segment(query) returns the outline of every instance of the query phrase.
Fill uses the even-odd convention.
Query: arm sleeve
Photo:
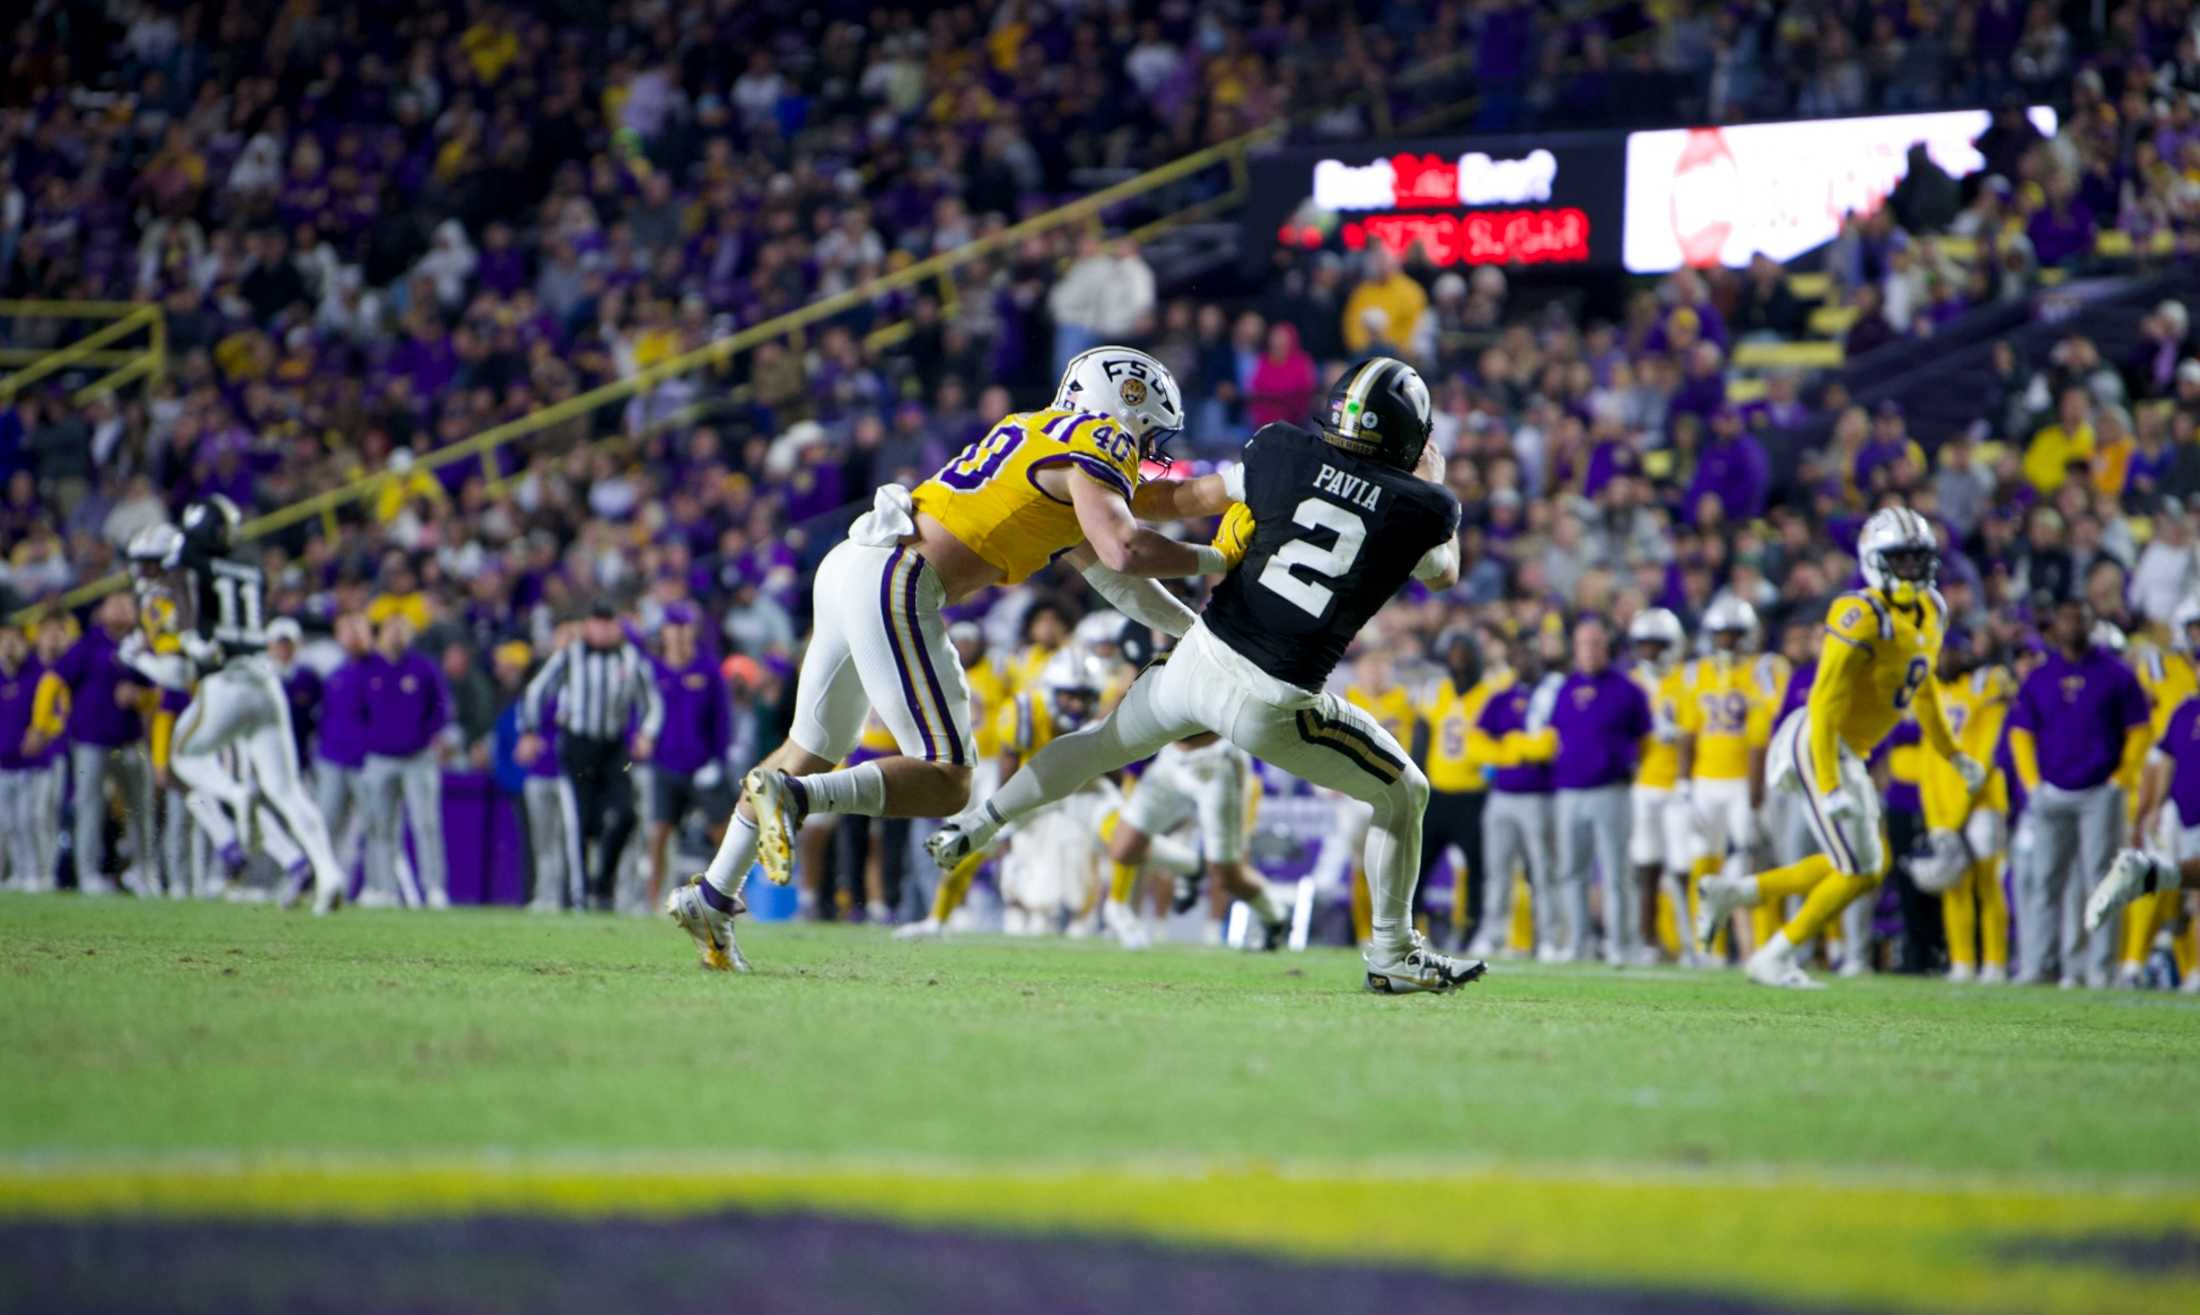
[[[630,646],[628,650],[631,677],[639,686],[642,702],[640,734],[654,741],[661,732],[665,715],[665,706],[661,693],[648,664],[643,658],[639,650]]]
[[[1126,576],[1096,561],[1082,569],[1083,578],[1113,606],[1135,621],[1178,638],[1186,634],[1197,619],[1197,615],[1173,596],[1156,580]]]
[[[1928,677],[1921,685],[1914,703],[1916,719],[1924,741],[1933,753],[1944,759],[1952,759],[1960,750],[1939,698],[1939,682],[1937,677]]]
[[[2016,769],[2019,780],[2028,794],[2040,789],[2041,779],[2034,737],[2028,726],[2013,723],[2008,729],[2008,744],[2011,762]]]
[[[529,683],[522,699],[519,724],[522,735],[538,732],[542,724],[542,706],[549,694],[563,678],[570,651],[570,646],[555,652]]]
[[[1456,571],[1459,561],[1459,550],[1457,538],[1453,537],[1434,547],[1424,554],[1414,568],[1413,576],[1416,580],[1425,582],[1439,579]]]

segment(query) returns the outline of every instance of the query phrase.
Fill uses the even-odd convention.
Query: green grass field
[[[1356,957],[1337,950],[1278,956],[983,938],[908,946],[860,929],[747,927],[755,974],[734,979],[697,972],[686,939],[658,921],[352,912],[324,922],[256,907],[0,896],[0,1216],[268,1215],[351,1218],[498,1211],[661,1214],[726,1206],[805,1209],[915,1222],[1081,1232],[1776,1300],[1923,1309],[2200,1310],[2200,1003],[2184,996],[2062,993],[1875,979],[1808,995],[1766,992],[1727,974],[1500,966],[1456,997],[1384,999],[1359,992]],[[2158,1243],[2142,1263],[2107,1247]]]

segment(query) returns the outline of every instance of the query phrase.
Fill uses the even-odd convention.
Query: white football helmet
[[[1106,665],[1088,650],[1074,644],[1057,651],[1042,669],[1040,685],[1047,699],[1057,734],[1077,730],[1096,710],[1107,679]]]
[[[1905,507],[1888,507],[1871,515],[1859,536],[1858,556],[1865,583],[1898,604],[1911,605],[1934,587],[1939,563],[1939,542],[1930,524],[1919,514]]]
[[[2170,646],[2173,651],[2190,656],[2196,651],[2193,629],[2200,626],[2200,596],[2187,598],[2176,607],[2170,620]]]
[[[1757,631],[1758,619],[1754,607],[1745,600],[1733,594],[1725,594],[1714,600],[1706,610],[1701,628],[1712,637],[1714,650],[1719,650],[1718,638],[1723,635],[1740,635],[1734,647],[1725,651],[1739,651],[1749,645],[1750,637]]]
[[[1086,615],[1077,625],[1073,633],[1073,643],[1094,652],[1096,656],[1102,655],[1102,650],[1115,650],[1120,646],[1122,634],[1127,623],[1125,617],[1119,612],[1104,609]]]
[[[1629,624],[1627,635],[1629,647],[1638,659],[1661,674],[1671,668],[1681,655],[1685,642],[1685,633],[1677,616],[1666,608],[1646,608],[1636,613]],[[1641,650],[1645,645],[1663,646],[1654,654],[1646,657]]]
[[[179,558],[183,545],[183,534],[176,526],[164,522],[142,528],[130,538],[124,552],[133,569],[140,572],[151,572],[172,567]]]
[[[1053,404],[1055,408],[1110,415],[1137,441],[1141,457],[1161,461],[1164,445],[1185,426],[1185,413],[1180,390],[1169,369],[1153,355],[1128,347],[1110,345],[1093,348],[1073,357],[1064,370]]]

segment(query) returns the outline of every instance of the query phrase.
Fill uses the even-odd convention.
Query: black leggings
[[[589,897],[599,907],[608,907],[614,895],[619,862],[635,829],[637,820],[627,747],[622,738],[599,738],[565,734],[557,741],[559,764],[573,791],[579,834],[575,848],[584,856],[591,841],[598,843],[597,863],[588,883]]]
[[[1481,912],[1483,897],[1483,859],[1482,822],[1486,791],[1452,792],[1432,792],[1425,812],[1422,831],[1422,881],[1416,886],[1416,908],[1425,912],[1427,878],[1447,846],[1456,846],[1465,858],[1463,892],[1455,892],[1454,927],[1471,931]]]

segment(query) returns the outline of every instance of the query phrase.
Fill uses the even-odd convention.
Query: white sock
[[[797,778],[808,802],[808,811],[813,814],[844,814],[879,816],[885,813],[885,784],[882,770],[878,762],[868,762],[857,766]]]
[[[1757,955],[1769,960],[1790,960],[1793,956],[1794,947],[1784,930],[1777,932],[1758,949]]]
[[[1291,915],[1278,900],[1274,887],[1263,879],[1255,877],[1255,893],[1245,901],[1264,924],[1272,925],[1287,921]]]
[[[705,874],[708,883],[722,893],[731,896],[739,896],[755,860],[758,832],[754,822],[742,816],[736,811],[730,819],[723,839]]]
[[[1147,858],[1147,864],[1180,876],[1195,876],[1203,869],[1199,856],[1192,846],[1172,837],[1157,836],[1150,839]]]

